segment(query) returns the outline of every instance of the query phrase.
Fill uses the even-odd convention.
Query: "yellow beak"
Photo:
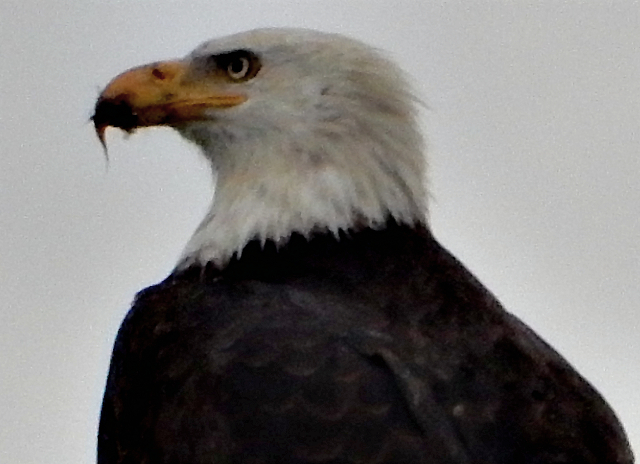
[[[207,119],[205,110],[213,108],[225,108],[238,105],[248,100],[245,95],[225,91],[223,86],[205,78],[195,79],[189,77],[189,66],[181,61],[165,61],[134,68],[119,75],[111,81],[100,95],[96,104],[93,120],[97,136],[105,146],[104,133],[109,126],[131,132],[137,128],[158,125],[174,125],[184,122]]]

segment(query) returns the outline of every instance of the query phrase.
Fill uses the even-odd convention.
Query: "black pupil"
[[[241,73],[243,70],[245,66],[245,60],[243,59],[236,59],[231,62],[230,67],[231,72],[235,74]]]

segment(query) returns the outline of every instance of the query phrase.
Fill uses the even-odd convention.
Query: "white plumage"
[[[417,127],[413,95],[397,66],[370,47],[343,36],[296,29],[262,29],[210,41],[197,48],[186,60],[237,49],[249,49],[261,55],[262,66],[256,78],[233,86],[248,96],[247,102],[230,109],[209,111],[215,125],[204,122],[178,128],[182,134],[202,147],[217,173],[216,191],[210,210],[184,250],[180,266],[211,261],[223,264],[252,238],[279,241],[288,237],[293,230],[304,234],[324,228],[334,232],[347,229],[355,224],[377,226],[390,215],[405,223],[425,220],[424,156],[422,139]]]

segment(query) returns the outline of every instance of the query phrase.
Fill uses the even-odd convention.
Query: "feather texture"
[[[240,259],[235,259],[223,270],[190,268],[140,293],[118,336],[104,402],[100,434],[100,464],[167,463],[389,463],[495,463],[508,464],[569,463],[632,463],[632,458],[621,427],[603,399],[558,354],[500,305],[423,227],[401,226],[392,221],[382,230],[367,229],[337,238],[330,234],[313,235],[309,241],[298,234],[278,251],[274,243],[251,242]]]

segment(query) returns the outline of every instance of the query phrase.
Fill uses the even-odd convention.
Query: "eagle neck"
[[[316,276],[331,276],[331,279],[345,280],[376,278],[398,264],[411,267],[411,262],[420,259],[420,254],[428,250],[433,239],[427,226],[421,223],[407,224],[400,223],[390,217],[378,228],[363,226],[341,231],[337,235],[327,231],[318,230],[305,236],[299,233],[294,233],[280,243],[269,240],[263,243],[257,240],[252,240],[247,243],[240,254],[235,254],[228,262],[221,266],[212,261],[205,264],[195,263],[183,269],[177,269],[172,276],[190,279],[207,280],[222,278],[234,280],[253,280],[277,282],[284,282]]]
[[[240,256],[248,243],[254,240],[264,245],[268,240],[281,247],[294,233],[307,237],[319,231],[335,235],[357,227],[381,228],[389,217],[406,224],[423,222],[426,213],[421,140],[408,137],[408,143],[393,143],[388,136],[377,140],[369,134],[345,134],[338,132],[309,132],[292,127],[286,134],[276,130],[256,138],[239,133],[232,137],[234,143],[219,143],[205,148],[205,156],[211,161],[217,176],[215,193],[210,209],[187,245],[177,268],[185,268],[195,263],[204,264],[211,262],[217,267],[223,267],[235,256]],[[209,135],[208,140],[217,140]]]

